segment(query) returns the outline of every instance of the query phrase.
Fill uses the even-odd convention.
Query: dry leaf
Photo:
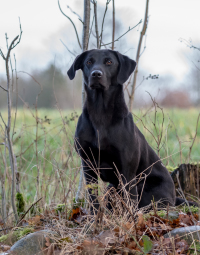
[[[144,221],[143,213],[140,211],[137,213],[138,219],[137,227],[143,228],[145,225],[145,219]]]
[[[132,229],[133,228],[134,230],[134,223],[132,222],[133,223],[127,222],[124,224],[122,224],[123,229],[128,230]]]
[[[37,225],[37,226],[42,224],[42,222],[40,220],[43,218],[39,215],[36,215],[36,216],[29,219],[28,221],[29,225],[35,225],[33,226]]]
[[[117,241],[117,237],[116,237],[114,232],[110,230],[107,230],[103,231],[96,237],[98,241],[99,241],[105,246],[107,246],[109,244],[113,244]]]
[[[127,248],[131,249],[135,249],[137,245],[135,241],[131,241],[127,246]]]
[[[6,245],[0,245],[0,250],[3,251],[8,251],[11,247],[12,246]]]
[[[169,230],[169,231],[173,229],[169,226],[165,224],[159,223],[159,225],[162,229],[163,230]]]
[[[87,255],[88,254],[102,255],[104,254],[104,250],[98,248],[103,248],[104,246],[100,243],[96,241],[92,240],[89,240],[85,239],[82,244],[81,246],[77,247],[77,249],[79,249],[80,251],[80,249],[85,251]]]

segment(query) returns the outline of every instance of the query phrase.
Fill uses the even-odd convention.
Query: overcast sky
[[[63,72],[67,70],[72,62],[73,57],[65,48],[60,41],[61,38],[69,48],[79,53],[80,50],[75,39],[75,34],[72,26],[68,20],[60,13],[56,0],[2,0],[0,11],[0,46],[4,53],[6,52],[5,33],[7,33],[9,38],[9,43],[19,32],[19,26],[18,17],[20,17],[22,26],[23,33],[21,43],[15,48],[14,53],[16,54],[18,70],[30,72],[34,69],[43,68],[56,57],[58,65],[62,67]],[[146,49],[140,60],[140,67],[148,73],[155,74],[162,76],[174,76],[177,82],[181,82],[188,73],[192,64],[190,58],[190,54],[191,50],[178,40],[181,38],[192,39],[194,44],[200,42],[199,28],[200,20],[200,0],[150,0],[149,7],[149,21],[146,42]],[[115,0],[116,8],[116,19],[121,25],[121,31],[124,32],[130,27],[136,25],[140,19],[144,19],[145,4],[146,0]],[[130,32],[123,38],[124,46],[120,45],[120,50],[126,53],[130,57],[135,59],[137,46],[139,35],[142,25]],[[66,6],[68,5],[78,13],[82,18],[83,8],[83,0],[59,0],[64,11],[75,21],[81,38],[82,25],[78,19]],[[0,58],[0,75],[4,74],[4,61]],[[102,7],[105,6],[106,0],[98,0],[98,4]],[[111,29],[111,24],[107,18],[106,27]],[[110,2],[108,16],[111,15],[111,9],[112,5]],[[116,43],[117,50],[119,43]]]

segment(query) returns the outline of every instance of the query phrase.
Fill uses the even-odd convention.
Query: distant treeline
[[[13,75],[12,83],[13,91],[12,95],[13,99],[13,106],[17,105],[21,107],[26,103],[31,107],[35,106],[37,102],[37,108],[54,108],[57,102],[61,108],[81,108],[81,73],[78,73],[74,82],[76,86],[68,79],[67,74],[63,74],[62,71],[57,68],[51,63],[45,70],[35,71],[29,74],[22,72],[17,73],[18,78],[17,79],[14,70]],[[6,93],[0,88],[0,109],[7,107],[7,102]],[[0,76],[0,85],[6,88],[6,74],[5,77]]]
[[[34,108],[37,102],[37,108],[55,108],[56,104],[62,109],[81,109],[81,94],[82,78],[81,71],[78,71],[76,77],[73,81],[70,81],[67,75],[67,70],[64,72],[53,64],[49,64],[44,70],[37,70],[30,73],[18,72],[16,77],[15,71],[11,72],[11,83],[13,88],[12,97],[12,106],[22,107],[25,103]],[[150,95],[158,102],[160,106],[171,108],[172,107],[181,108],[185,108],[193,106],[200,106],[200,71],[193,68],[185,81],[185,85],[179,86],[168,86],[171,84],[173,85],[173,79],[169,77],[159,77],[159,79],[148,79],[144,77],[143,72],[139,72],[138,79],[138,85],[144,80],[144,82],[136,91],[134,103],[134,107],[149,107],[152,103]],[[6,94],[3,89],[0,88],[0,109],[7,107],[7,101]],[[0,85],[6,88],[6,73],[4,76],[0,76]],[[128,101],[127,91],[125,91],[125,97]],[[130,82],[129,87],[132,86]]]

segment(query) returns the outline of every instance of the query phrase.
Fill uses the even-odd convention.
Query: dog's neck
[[[87,96],[84,108],[87,111],[92,122],[97,125],[102,125],[106,127],[111,124],[114,120],[120,121],[128,115],[128,110],[124,97],[123,86],[121,85],[114,85],[110,86],[108,90],[98,89],[90,90],[85,84],[85,89]]]

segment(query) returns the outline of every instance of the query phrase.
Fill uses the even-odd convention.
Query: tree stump
[[[179,196],[181,195],[181,191],[179,190],[183,190],[182,191],[186,197],[191,199],[191,196],[194,196],[199,198],[199,178],[200,164],[199,163],[195,164],[182,164],[170,174],[174,182],[176,190],[176,195]]]

